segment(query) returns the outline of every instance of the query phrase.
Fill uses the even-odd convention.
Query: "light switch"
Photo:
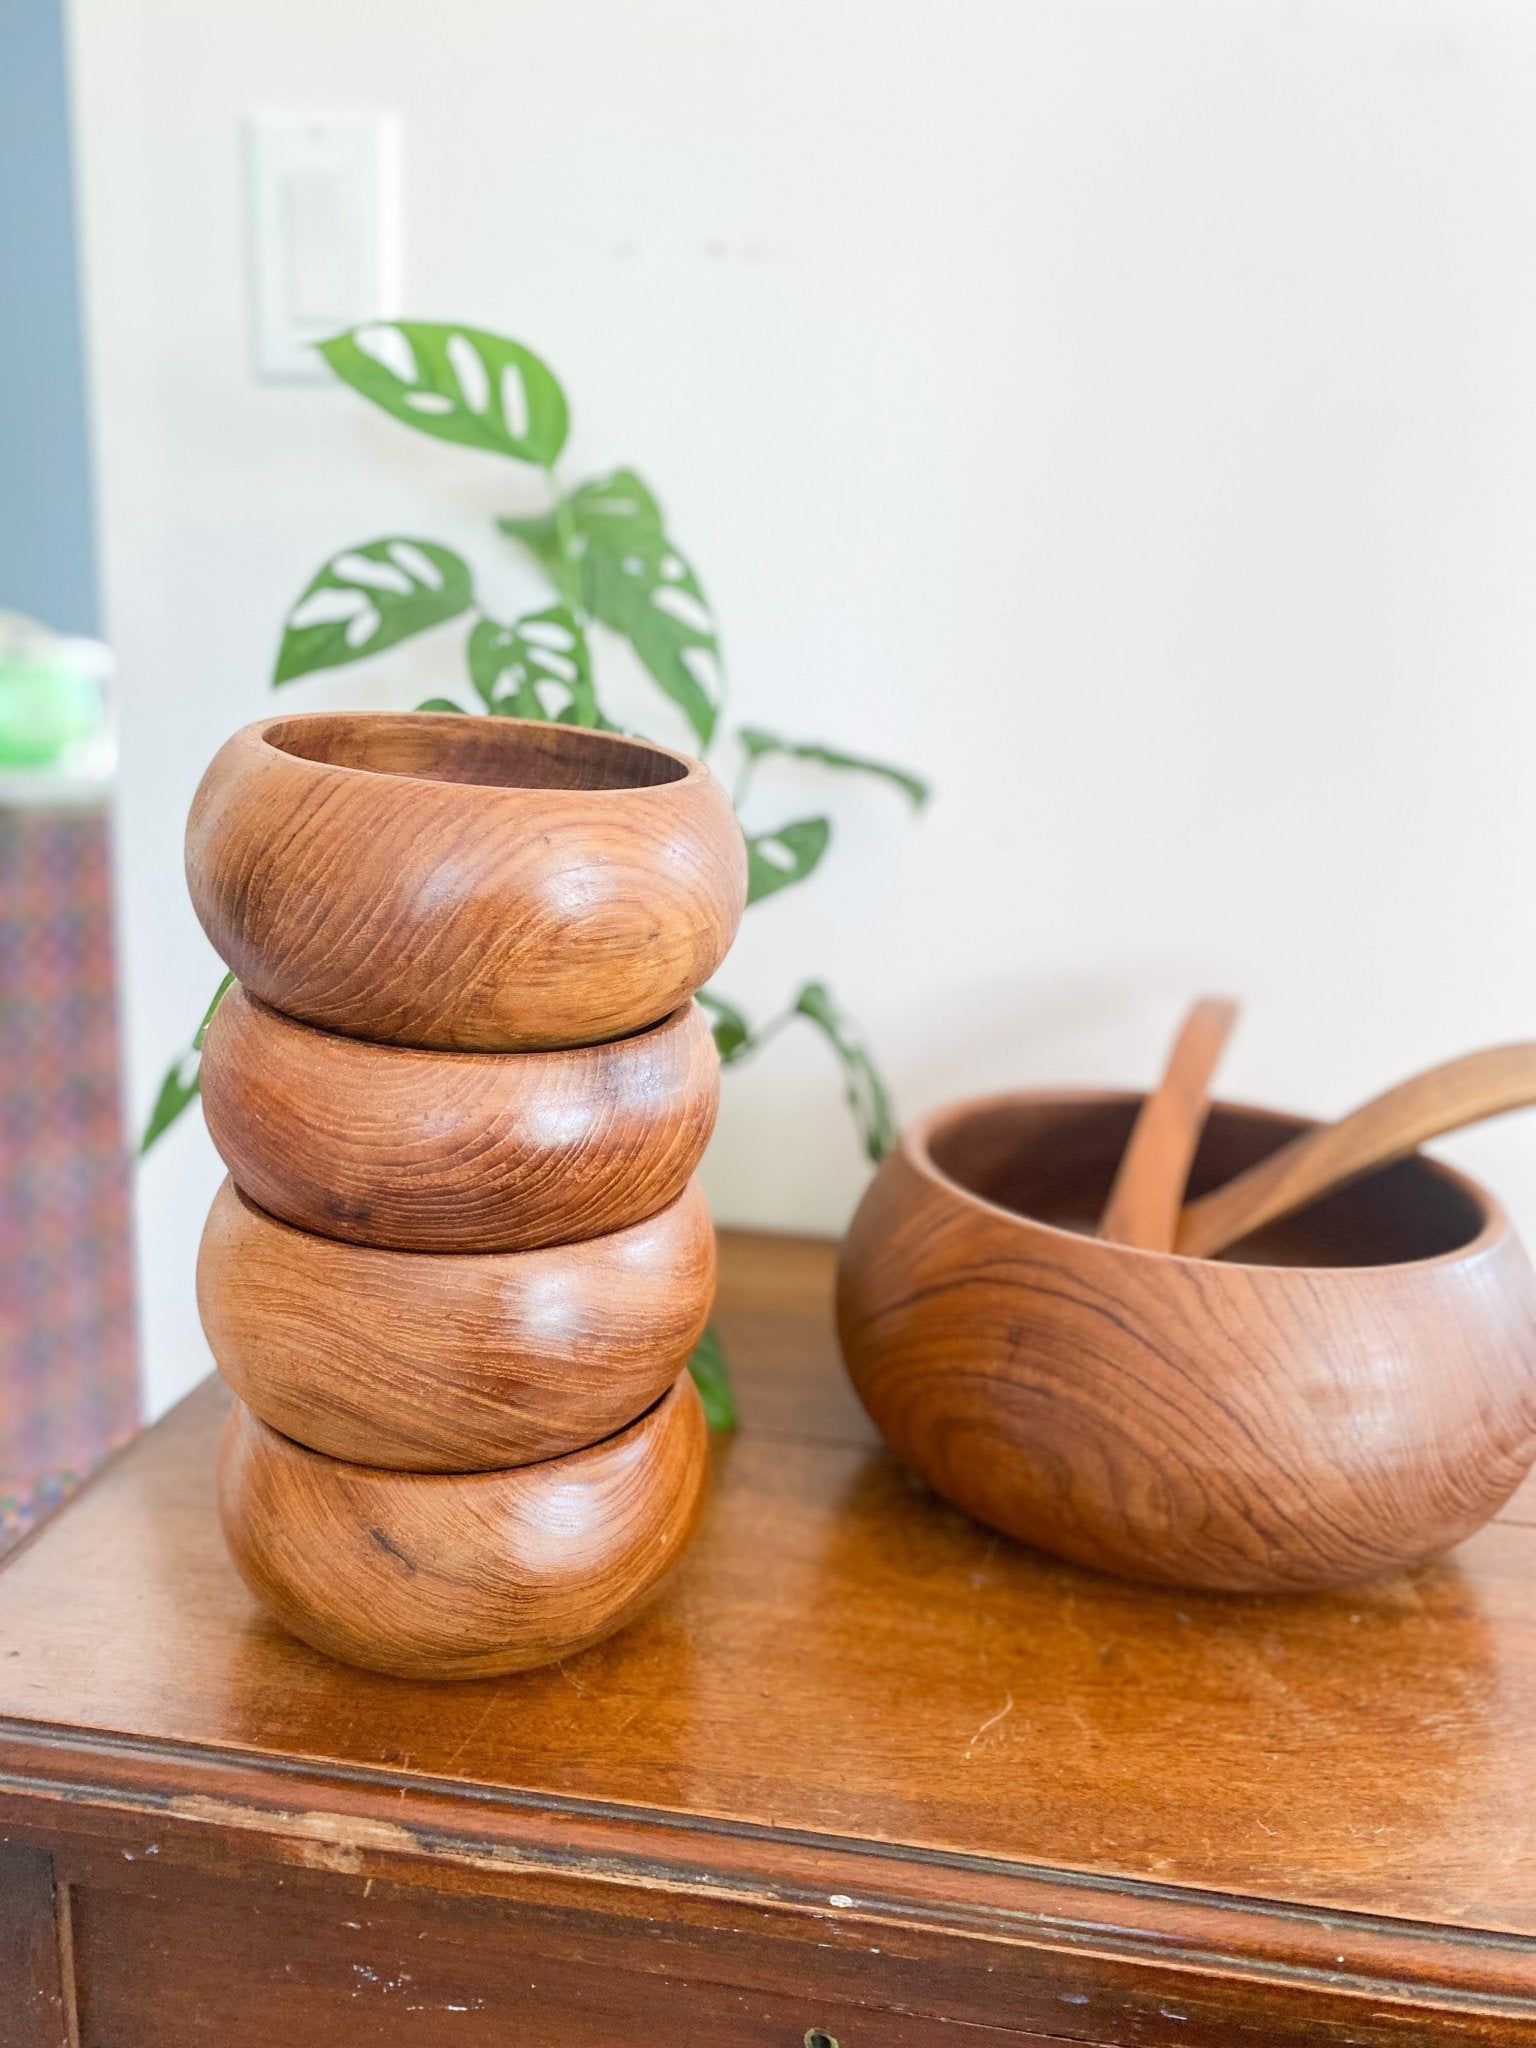
[[[399,314],[398,124],[392,115],[260,115],[249,117],[247,143],[254,349],[258,374],[275,380],[322,378],[328,373],[313,344],[349,325]]]

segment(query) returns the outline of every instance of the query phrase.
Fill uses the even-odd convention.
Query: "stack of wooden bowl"
[[[705,1325],[715,1280],[712,1224],[692,1174],[715,1121],[719,1063],[695,992],[724,958],[745,902],[745,850],[728,798],[702,765],[631,739],[567,727],[444,714],[311,715],[268,720],[235,734],[208,768],[188,821],[188,885],[204,928],[237,978],[210,1022],[201,1070],[206,1121],[230,1174],[213,1203],[198,1264],[199,1309],[217,1362],[239,1397],[220,1454],[220,1511],[235,1563],[259,1599],[306,1642],[358,1665],[415,1676],[481,1676],[543,1664],[603,1638],[634,1615],[684,1548],[703,1502],[706,1429],[686,1362]]]

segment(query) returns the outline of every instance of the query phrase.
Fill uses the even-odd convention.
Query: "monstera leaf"
[[[816,743],[790,741],[759,728],[739,729],[737,739],[750,763],[775,755],[814,763],[837,771],[858,773],[885,780],[904,792],[916,808],[921,808],[929,796],[929,785],[911,772],[891,764]]]
[[[402,321],[374,323],[353,328],[320,345],[320,352],[338,376],[393,417],[436,438],[549,467],[565,445],[569,424],[568,405],[558,380],[542,360],[516,341],[478,329],[450,324]]]
[[[215,1011],[234,980],[233,973],[226,972],[188,1046],[166,1072],[140,1142],[139,1150],[141,1157],[169,1127],[174,1124],[200,1092],[200,1074],[201,1054],[207,1031]]]
[[[790,822],[777,830],[747,837],[748,867],[748,901],[749,905],[806,879],[821,861],[831,837],[830,821],[823,816]]]
[[[731,1065],[753,1049],[754,1040],[750,1025],[743,1012],[705,987],[696,992],[696,998],[709,1015],[717,1052],[722,1066]]]
[[[795,1000],[794,1011],[818,1026],[835,1053],[843,1070],[846,1101],[869,1158],[878,1163],[895,1144],[898,1133],[888,1093],[865,1045],[853,1026],[836,1007],[825,985],[819,982],[806,983]]]
[[[500,520],[500,528],[526,545],[565,595],[576,597],[591,616],[625,637],[660,688],[681,708],[702,746],[711,741],[718,713],[720,682],[718,635],[702,589],[686,559],[667,536],[658,503],[638,476],[626,468],[582,487],[566,498],[555,512],[532,518]]]
[[[737,1425],[737,1414],[724,1353],[718,1334],[712,1324],[707,1326],[689,1359],[689,1369],[700,1395],[709,1428],[724,1431],[733,1430]]]
[[[451,550],[429,541],[397,536],[374,541],[333,556],[309,584],[289,614],[272,681],[277,686],[307,674],[364,659],[466,611],[475,599],[467,564]]]
[[[580,623],[565,605],[556,605],[507,625],[484,617],[473,628],[468,645],[468,663],[472,682],[489,713],[590,727],[608,727],[596,701],[588,642]]]
[[[499,530],[516,540],[529,551],[552,582],[563,591],[565,587],[562,520],[566,519],[572,539],[576,529],[568,517],[571,499],[562,500],[560,515],[554,511],[523,516],[504,516],[495,521]]]

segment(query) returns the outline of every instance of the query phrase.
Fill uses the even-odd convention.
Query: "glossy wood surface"
[[[235,987],[223,999],[209,1027],[201,1072],[203,1110],[215,1144],[238,1185],[266,1211],[312,1233],[385,1248],[444,1252],[511,1251],[568,1243],[635,1224],[672,1202],[687,1184],[714,1127],[720,1068],[706,1015],[691,1001],[650,1030],[606,1045],[512,1055],[434,1052],[368,1043],[294,1022]]]
[[[996,1528],[1087,1565],[1173,1585],[1265,1591],[1336,1585],[1381,1576],[1451,1547],[1498,1510],[1536,1459],[1536,1277],[1498,1207],[1451,1171],[1415,1158],[1305,1213],[1287,1238],[1248,1242],[1241,1266],[1135,1251],[1080,1233],[1081,1218],[1097,1216],[1136,1107],[1135,1098],[1037,1094],[955,1107],[911,1131],[882,1167],[856,1215],[842,1255],[838,1326],[859,1396],[891,1445],[934,1489]],[[1218,1182],[1296,1132],[1296,1120],[1216,1105],[1196,1159],[1197,1186]]]
[[[1098,1233],[1109,1241],[1155,1251],[1172,1250],[1191,1167],[1208,1112],[1210,1083],[1238,1016],[1237,1006],[1227,999],[1205,998],[1194,1004],[1183,1022],[1158,1085],[1143,1101],[1113,1182]]]
[[[706,1433],[699,1396],[686,1373],[648,1413],[606,1442],[549,1461],[506,1471],[454,1475],[392,1471],[330,1459],[289,1441],[238,1403],[226,1424],[219,1455],[219,1517],[233,1560],[252,1591],[287,1628],[320,1651],[375,1671],[437,1679],[493,1676],[556,1661],[601,1640],[633,1618],[678,1561],[697,1524],[704,1491]]]
[[[672,1012],[711,976],[729,949],[746,897],[746,849],[727,795],[702,764],[639,741],[555,724],[451,715],[371,713],[277,716],[241,729],[217,753],[195,794],[186,834],[186,875],[194,906],[214,947],[249,991],[292,1016],[356,1036],[425,1047],[490,1050],[589,1044],[637,1030]]]
[[[1395,1086],[1337,1122],[1303,1132],[1286,1147],[1188,1205],[1178,1223],[1177,1250],[1189,1257],[1214,1257],[1262,1227],[1379,1168],[1407,1156],[1423,1143],[1496,1115],[1536,1106],[1536,1044],[1516,1044],[1475,1052],[1436,1067]]]
[[[279,1432],[331,1457],[406,1470],[458,1472],[526,1464],[589,1445],[634,1421],[678,1379],[707,1319],[715,1281],[714,1232],[697,1183],[648,1221],[597,1239],[530,1252],[452,1255],[372,1250],[303,1233],[265,1214],[225,1181],[211,1208],[200,1250],[196,1287],[203,1327],[219,1367],[244,1402]]]
[[[836,1363],[830,1246],[726,1237],[718,1318],[737,1370],[744,1429],[715,1450],[718,1478],[701,1537],[652,1609],[612,1641],[549,1670],[446,1687],[349,1670],[296,1642],[262,1614],[228,1564],[214,1518],[212,1458],[229,1397],[212,1381],[108,1469],[80,1500],[0,1568],[0,1833],[44,1844],[72,1910],[83,2048],[223,2047],[499,2048],[520,2037],[556,2048],[651,2048],[661,2040],[794,2048],[818,2025],[848,2048],[1039,2040],[1188,2048],[1528,2042],[1536,2037],[1536,1480],[1447,1560],[1346,1592],[1264,1598],[1140,1588],[1053,1560],[985,1530],[914,1483],[878,1442]],[[0,1895],[47,1930],[54,1902],[47,1878]]]

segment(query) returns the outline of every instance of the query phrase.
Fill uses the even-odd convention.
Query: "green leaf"
[[[921,808],[930,794],[930,787],[924,780],[897,766],[816,743],[792,742],[757,728],[748,727],[738,731],[737,739],[751,762],[774,755],[812,762],[834,770],[872,775],[892,783],[906,794],[916,808]]]
[[[201,1053],[212,1019],[225,995],[234,983],[235,977],[232,972],[225,972],[193,1036],[192,1049]]]
[[[500,531],[517,540],[529,550],[544,571],[558,587],[561,579],[562,546],[558,518],[551,512],[524,518],[502,517],[496,522]]]
[[[463,713],[464,708],[455,701],[444,697],[431,697],[417,704],[414,708],[419,712],[456,713]]]
[[[368,657],[466,611],[475,597],[468,565],[453,551],[424,540],[393,536],[343,551],[332,557],[307,586],[289,615],[273,678],[275,687],[316,670],[333,668]]]
[[[141,1158],[189,1106],[199,1093],[201,1052],[209,1025],[220,1002],[235,979],[232,973],[226,972],[188,1046],[166,1072],[140,1142],[139,1153]]]
[[[319,345],[321,354],[339,377],[396,419],[437,438],[548,467],[564,448],[569,426],[568,406],[558,379],[541,359],[519,343],[487,331],[446,323],[402,321],[369,323],[346,331]]]
[[[753,1050],[753,1034],[748,1020],[740,1010],[706,988],[696,991],[696,998],[710,1016],[713,1037],[722,1066],[729,1066]]]
[[[746,837],[748,864],[748,901],[749,905],[807,878],[821,861],[829,842],[832,827],[826,817],[796,820],[774,831]]]
[[[556,605],[507,625],[484,617],[473,627],[468,646],[468,663],[473,684],[490,713],[588,727],[607,726],[596,700],[588,640],[578,620],[564,605]]]
[[[708,745],[717,721],[720,686],[718,636],[704,593],[691,566],[665,533],[661,510],[652,494],[632,470],[618,470],[579,489],[564,500],[560,512],[531,519],[503,519],[500,528],[529,547],[560,588],[569,562],[576,562],[581,605],[591,616],[625,637],[660,688],[681,708],[702,745]]]
[[[189,1047],[167,1069],[140,1142],[139,1153],[142,1157],[198,1096],[200,1059]]]
[[[738,1418],[728,1367],[718,1334],[711,1323],[706,1328],[689,1360],[689,1369],[701,1396],[708,1424],[713,1430],[729,1431],[737,1428]]]
[[[857,1031],[836,1008],[824,984],[815,981],[802,987],[794,1005],[795,1011],[818,1026],[837,1055],[843,1069],[846,1100],[868,1156],[878,1163],[895,1144],[898,1132],[887,1089]]]

